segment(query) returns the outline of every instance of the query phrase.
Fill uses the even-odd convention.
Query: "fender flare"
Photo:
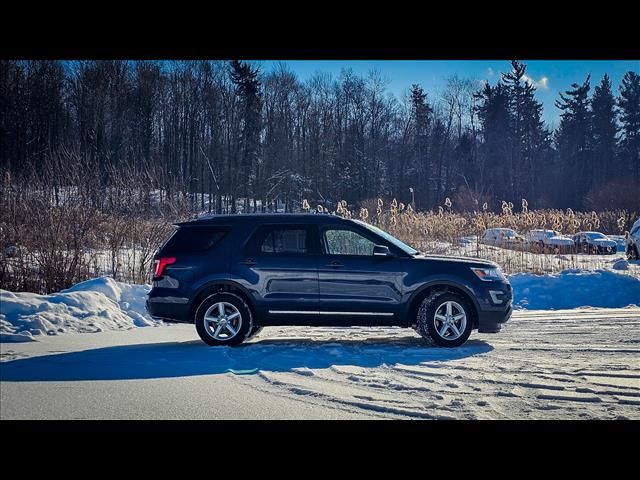
[[[428,289],[435,287],[453,287],[462,291],[471,299],[476,312],[476,321],[481,309],[478,301],[475,292],[466,285],[464,283],[449,279],[435,279],[423,284],[414,291],[409,298],[406,304],[404,315],[407,321],[407,326],[411,325],[410,311],[416,298],[422,294]]]
[[[256,307],[253,296],[249,290],[234,280],[224,279],[214,279],[206,283],[198,288],[191,297],[189,304],[190,319],[193,319],[196,310],[199,306],[195,304],[195,299],[199,298],[202,294],[204,292],[219,286],[230,286],[239,290],[242,292],[248,305],[252,311],[252,315],[256,315]]]

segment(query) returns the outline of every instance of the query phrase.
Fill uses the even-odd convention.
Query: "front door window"
[[[326,229],[324,235],[326,253],[333,255],[368,256],[373,255],[375,243],[355,231],[343,229]]]

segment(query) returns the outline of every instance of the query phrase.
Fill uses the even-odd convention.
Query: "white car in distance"
[[[489,245],[501,247],[514,247],[525,244],[526,240],[512,229],[506,228],[492,228],[485,230],[482,236],[480,242]]]
[[[575,245],[574,241],[570,238],[563,235],[558,231],[547,229],[535,229],[529,231],[525,234],[525,238],[529,243],[537,246],[544,250],[557,250],[565,252],[571,250]]]

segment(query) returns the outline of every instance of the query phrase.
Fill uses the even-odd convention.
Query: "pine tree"
[[[536,190],[539,179],[539,174],[543,170],[542,157],[548,146],[548,133],[545,129],[542,119],[542,104],[535,100],[535,93],[536,89],[526,77],[526,66],[515,59],[512,63],[512,71],[501,75],[509,98],[510,122],[509,134],[510,146],[510,159],[511,177],[513,181],[509,197],[516,200],[520,197],[536,198]]]
[[[417,185],[413,185],[414,189],[418,184],[421,188],[417,190],[419,202],[418,206],[428,208],[432,206],[431,186],[428,179],[431,175],[431,165],[429,154],[428,135],[431,117],[433,111],[431,106],[427,103],[427,95],[421,86],[414,84],[410,89],[412,112],[415,133],[414,142],[414,147],[413,166],[412,170],[417,172]],[[400,191],[401,195],[405,195],[406,185],[403,178],[401,180]]]
[[[621,154],[625,160],[627,172],[636,178],[640,178],[640,74],[631,71],[627,71],[624,76],[621,84],[619,88],[620,92],[620,96],[618,99],[618,105],[623,134],[620,145]]]
[[[592,184],[605,183],[616,175],[617,165],[615,165],[616,133],[617,133],[615,108],[615,100],[611,88],[611,83],[607,74],[605,74],[600,84],[595,87],[594,93],[591,101],[592,109],[593,155],[593,169]]]
[[[259,78],[259,68],[253,68],[250,64],[234,59],[231,63],[231,79],[235,87],[240,104],[241,127],[239,153],[239,166],[235,180],[235,189],[238,190],[242,184],[243,195],[245,199],[245,214],[248,209],[248,199],[250,194],[259,189],[255,184],[256,178],[255,170],[258,164],[260,144],[262,100],[261,91],[261,82]],[[235,201],[231,207],[235,213]]]
[[[484,88],[474,96],[479,100],[476,110],[482,129],[483,143],[481,147],[481,155],[484,160],[484,168],[481,168],[478,182],[481,186],[487,184],[487,191],[492,191],[498,199],[507,199],[509,186],[512,182],[512,173],[509,167],[510,163],[510,145],[509,141],[510,122],[509,97],[507,89],[500,81],[495,87],[485,84]]]
[[[581,206],[584,196],[588,189],[588,180],[592,177],[591,132],[591,117],[590,102],[588,97],[590,89],[590,74],[581,85],[575,83],[564,94],[560,93],[560,99],[555,102],[556,107],[562,110],[560,125],[556,134],[556,141],[559,155],[562,160],[560,173],[566,187],[561,193],[561,203],[577,208]]]

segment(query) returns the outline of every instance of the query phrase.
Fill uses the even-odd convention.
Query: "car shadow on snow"
[[[254,374],[262,370],[284,372],[296,369],[321,369],[336,365],[347,365],[367,368],[393,364],[416,365],[425,362],[443,362],[460,359],[492,351],[492,347],[484,341],[470,340],[461,347],[450,349],[425,346],[421,338],[386,339],[379,338],[368,340],[328,340],[266,339],[249,343],[235,348],[225,347],[209,347],[199,341],[175,342],[118,346],[20,359],[0,363],[0,381],[72,381],[150,379],[231,373],[238,374]]]

